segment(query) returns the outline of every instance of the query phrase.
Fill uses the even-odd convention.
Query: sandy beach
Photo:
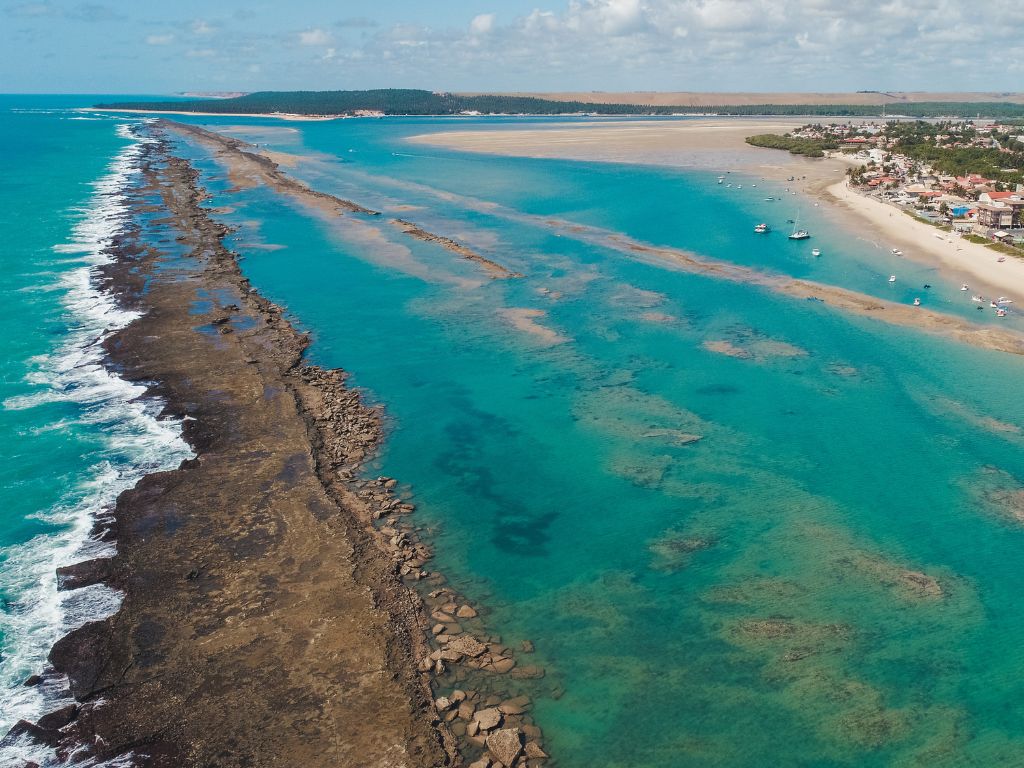
[[[751,147],[743,139],[757,133],[782,133],[807,123],[809,118],[715,118],[704,120],[582,124],[563,123],[544,129],[479,131],[449,131],[412,137],[413,143],[466,151],[525,157],[632,163],[686,167],[730,169],[777,178],[796,176],[793,187],[824,202],[848,228],[862,233],[866,228],[879,243],[902,250],[907,258],[937,267],[954,281],[966,282],[986,294],[1024,295],[1024,262],[1008,257],[1005,262],[998,262],[999,253],[915,220],[893,206],[860,194],[845,185],[845,170],[852,162],[839,157],[807,158],[776,150]],[[822,123],[848,122],[838,119],[820,120]]]
[[[956,234],[943,231],[924,222],[916,220],[894,206],[850,189],[844,181],[828,186],[826,200],[870,227],[872,231],[895,247],[899,247],[908,258],[935,264],[945,273],[973,286],[986,295],[998,293],[1024,295],[1024,261],[1007,255],[1003,263],[997,260],[1004,255],[982,244],[970,242]]]
[[[648,162],[675,152],[697,153],[727,150],[754,150],[743,142],[745,137],[756,133],[785,132],[805,124],[806,118],[709,118],[673,121],[636,120],[587,123],[553,123],[549,127],[528,129],[469,131],[454,130],[421,135],[410,138],[413,143],[446,147],[466,151],[543,158],[559,158],[606,161]],[[836,123],[841,121],[833,118],[822,122]]]

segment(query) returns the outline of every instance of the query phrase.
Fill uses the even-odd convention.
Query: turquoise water
[[[410,483],[438,551],[437,564],[459,588],[488,607],[488,622],[508,642],[532,639],[548,677],[531,686],[549,745],[561,766],[950,765],[1020,764],[1024,737],[1018,679],[1024,634],[1019,608],[1022,532],[1007,506],[1022,474],[1022,408],[1016,395],[1023,361],[749,288],[643,263],[548,222],[554,217],[656,243],[909,302],[928,282],[930,306],[975,319],[958,286],[841,229],[806,202],[802,215],[829,256],[816,261],[782,237],[754,238],[749,224],[767,218],[780,230],[796,204],[764,201],[770,179],[749,192],[719,188],[710,172],[457,155],[405,146],[401,137],[436,128],[435,121],[353,122],[282,127],[267,124],[234,133],[310,159],[291,171],[318,186],[472,244],[489,257],[527,275],[520,281],[480,281],[474,267],[435,247],[405,239],[384,221],[323,221],[258,190],[230,194],[215,163],[205,165],[217,205],[231,205],[246,274],[314,334],[313,357],[354,372],[354,381],[387,406],[392,431],[379,470]],[[516,329],[501,311],[512,307],[544,311],[533,319],[566,339],[561,343]]]
[[[196,147],[183,147],[199,164],[221,217],[238,228],[231,239],[253,284],[313,334],[312,359],[352,371],[354,383],[386,408],[390,436],[375,473],[390,474],[411,485],[440,570],[466,595],[486,607],[486,623],[509,644],[531,639],[547,676],[527,683],[548,748],[561,766],[980,766],[1024,764],[1022,575],[1024,530],[1014,517],[1024,476],[1024,412],[1018,396],[1024,361],[738,284],[685,273],[610,245],[609,233],[909,302],[928,282],[927,305],[977,320],[956,285],[844,230],[808,203],[763,201],[783,184],[751,177],[740,191],[716,186],[717,170],[690,170],[469,156],[407,145],[403,137],[452,126],[442,119],[296,123],[227,118],[210,121],[250,140],[307,158],[289,172],[386,214],[374,220],[351,215],[329,221],[261,189],[233,190],[221,167]],[[398,216],[466,243],[526,277],[491,281],[476,266],[439,247],[409,239],[387,221]],[[751,223],[767,218],[779,231],[801,206],[801,220],[827,252],[817,261],[783,237],[755,238]],[[28,391],[26,358],[59,348],[65,329],[50,334],[9,357],[6,400]],[[37,457],[26,473],[48,497],[10,517],[15,524],[62,501],[49,467]],[[94,167],[82,170],[79,185],[98,177],[121,146],[111,123],[97,124]],[[54,259],[50,247],[67,239],[73,215],[20,258]],[[60,291],[34,297],[61,318]],[[37,408],[0,414],[49,424]],[[466,120],[466,128],[493,127],[495,120]],[[96,462],[85,460],[74,477],[85,477]],[[54,198],[49,214],[69,205]]]
[[[42,672],[50,645],[73,627],[117,609],[119,594],[99,585],[62,596],[56,592],[55,567],[113,552],[113,546],[92,535],[121,490],[131,487],[147,472],[174,466],[188,454],[175,425],[158,421],[159,403],[136,400],[145,390],[122,381],[102,367],[98,343],[106,333],[133,319],[90,285],[90,269],[103,261],[102,248],[125,221],[118,192],[131,180],[137,143],[120,120],[84,116],[68,108],[94,103],[90,97],[17,97],[0,97],[0,142],[4,148],[0,181],[0,225],[4,234],[0,283],[5,309],[0,320],[0,434],[4,435],[0,458],[0,731],[4,732],[20,718],[34,718],[64,694],[58,680],[30,689],[20,685],[29,675]]]

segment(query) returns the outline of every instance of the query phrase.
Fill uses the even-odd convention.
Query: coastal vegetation
[[[388,115],[456,115],[466,113],[495,114],[531,114],[668,115],[689,114],[758,115],[877,116],[880,110],[879,105],[789,105],[771,104],[720,106],[716,105],[664,106],[637,104],[607,104],[494,94],[468,95],[412,89],[374,89],[376,90],[257,92],[233,98],[160,101],[126,101],[97,104],[97,108],[245,114],[280,113],[303,115],[349,115],[372,112]],[[1024,105],[1009,103],[920,102],[899,104],[899,109],[904,116],[931,118],[940,117],[965,117],[980,114],[995,118],[1024,118]]]
[[[813,157],[823,157],[825,150],[837,149],[838,145],[836,141],[828,139],[816,139],[793,136],[789,134],[782,135],[776,134],[759,134],[745,138],[746,143],[759,147],[787,150],[792,154]]]

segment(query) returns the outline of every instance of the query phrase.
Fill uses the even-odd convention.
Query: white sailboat
[[[805,230],[799,228],[799,216],[798,214],[794,222],[794,228],[792,233],[787,238],[791,240],[802,240],[810,238],[810,234]]]

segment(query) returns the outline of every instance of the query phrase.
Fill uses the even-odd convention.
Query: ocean
[[[1018,600],[1024,580],[1024,408],[1018,396],[1024,360],[740,283],[685,272],[616,244],[616,235],[909,303],[917,295],[931,308],[983,322],[957,285],[785,192],[785,182],[733,172],[743,189],[716,184],[719,169],[666,168],[469,155],[408,145],[406,136],[452,128],[450,119],[401,119],[290,123],[263,119],[191,118],[278,152],[287,173],[385,214],[327,220],[262,188],[240,188],[203,149],[179,143],[201,172],[216,216],[236,229],[229,240],[254,286],[312,335],[311,361],[348,370],[369,401],[383,404],[389,427],[384,453],[366,472],[399,477],[437,558],[430,564],[475,603],[506,645],[531,641],[546,677],[519,683],[533,699],[546,746],[561,766],[988,766],[1024,763],[1024,697],[1020,696],[1024,627]],[[5,446],[2,514],[0,728],[39,711],[41,692],[20,686],[68,625],[116,607],[117,596],[98,589],[69,603],[55,593],[52,570],[104,546],[88,540],[92,516],[145,472],[174,465],[189,454],[175,424],[159,420],[159,406],[99,367],[95,342],[108,329],[129,321],[85,280],[101,243],[118,225],[116,187],[130,181],[134,120],[80,116],[65,109],[91,100],[6,98],[0,116],[8,167],[1,193],[7,233],[2,394]],[[449,250],[404,236],[393,217],[456,239],[525,277],[496,281]],[[782,231],[796,214],[815,237],[810,244],[788,242]],[[458,121],[467,130],[532,122],[479,118]],[[765,238],[751,231],[763,219],[777,231]]]
[[[0,138],[5,148],[0,197],[0,224],[5,232],[1,286],[5,306],[0,363],[0,431],[4,435],[0,477],[0,731],[5,732],[21,718],[32,719],[58,704],[66,694],[57,679],[29,688],[22,684],[30,675],[42,673],[51,644],[73,628],[116,611],[120,593],[101,585],[61,594],[56,591],[55,568],[113,552],[115,544],[103,541],[103,520],[121,491],[131,487],[148,472],[172,468],[192,454],[175,423],[159,420],[160,402],[140,398],[145,388],[125,382],[102,365],[102,338],[135,318],[92,284],[91,268],[104,262],[103,248],[128,221],[120,194],[134,175],[140,144],[125,121],[84,115],[73,109],[93,102],[87,97],[0,97]],[[45,761],[45,750],[31,756]]]

